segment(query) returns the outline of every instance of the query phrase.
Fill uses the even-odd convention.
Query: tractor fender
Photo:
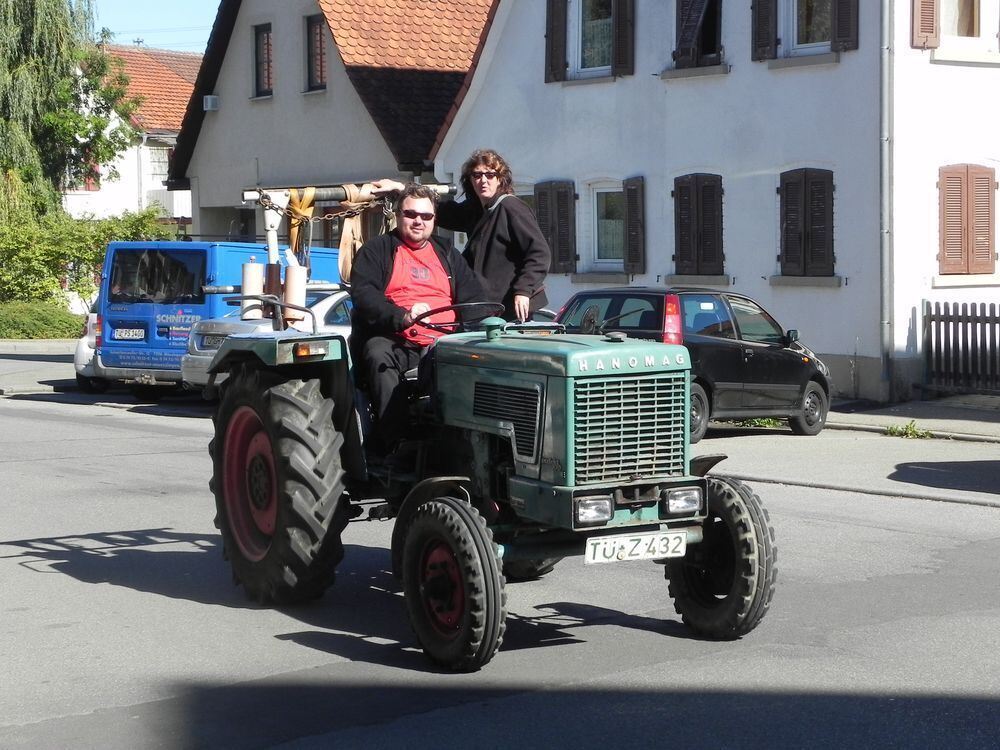
[[[402,552],[410,520],[418,507],[427,500],[445,495],[449,495],[471,503],[471,498],[468,488],[471,478],[463,476],[440,476],[422,480],[411,489],[402,502],[396,515],[393,527],[391,541],[392,574],[399,580],[402,576]]]
[[[707,454],[705,455],[691,457],[690,468],[691,475],[702,477],[706,476],[711,469],[719,463],[729,457],[725,454]]]

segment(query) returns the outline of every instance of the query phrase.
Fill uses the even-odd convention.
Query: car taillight
[[[95,347],[102,347],[102,316],[98,315],[95,318],[94,334],[95,336]]]
[[[672,344],[683,344],[680,304],[678,295],[672,294],[667,294],[664,299],[663,343]]]

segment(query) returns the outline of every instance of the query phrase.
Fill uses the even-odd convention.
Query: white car
[[[272,330],[271,319],[242,320],[237,309],[232,313],[220,318],[201,320],[192,327],[188,342],[188,351],[181,359],[181,375],[184,386],[199,389],[207,385],[209,377],[208,370],[218,349],[227,336],[234,334],[244,334]],[[346,291],[310,293],[305,304],[316,314],[319,333],[335,333],[349,338],[351,330],[351,299]],[[303,322],[304,330],[311,330],[311,318],[307,315]],[[226,378],[224,373],[216,377],[216,385]]]
[[[80,338],[77,343],[74,354],[74,365],[76,373],[76,379],[79,390],[85,393],[104,393],[111,383],[99,373],[95,353],[98,323],[97,302],[93,302]]]

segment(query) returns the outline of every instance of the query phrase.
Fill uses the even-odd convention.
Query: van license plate
[[[588,564],[607,563],[634,560],[649,560],[684,556],[686,549],[686,532],[654,532],[629,535],[619,535],[587,539],[584,562]]]
[[[130,328],[115,328],[113,338],[116,340],[143,340],[145,337],[145,333],[144,329]]]

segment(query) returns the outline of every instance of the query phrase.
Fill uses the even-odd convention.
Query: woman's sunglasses
[[[494,171],[472,171],[471,176],[472,180],[478,180],[484,178],[488,180],[492,180],[498,177],[498,173]]]
[[[409,209],[401,210],[403,216],[408,219],[413,220],[419,217],[422,221],[429,222],[435,218],[435,213],[429,213],[419,212]]]

